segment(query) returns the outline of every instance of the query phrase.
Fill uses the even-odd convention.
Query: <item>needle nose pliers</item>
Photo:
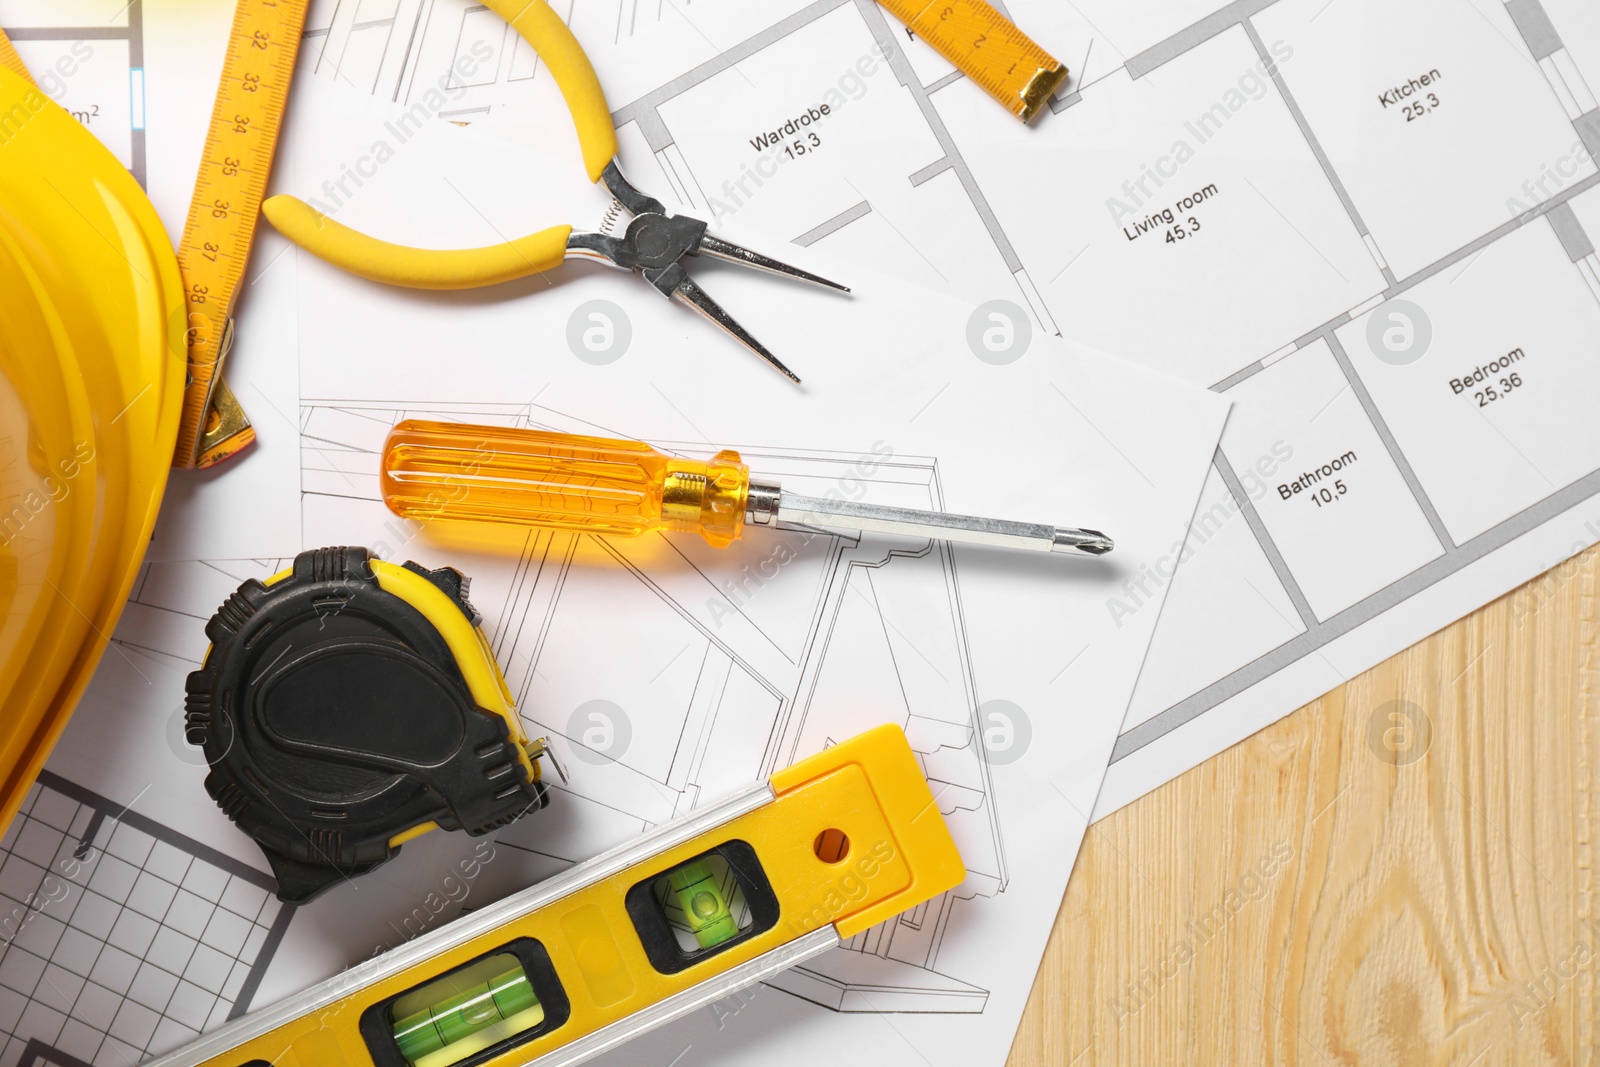
[[[444,250],[414,248],[371,238],[335,221],[294,196],[280,195],[265,200],[262,214],[291,241],[334,266],[373,281],[411,288],[445,290],[487,286],[551,270],[568,258],[590,259],[640,274],[661,293],[684,304],[740,342],[794,382],[800,379],[724,310],[688,274],[681,261],[688,256],[705,255],[818,286],[848,292],[847,287],[709,234],[705,221],[669,213],[661,202],[637,190],[625,179],[618,163],[616,130],[598,77],[580,43],[545,0],[484,0],[532,45],[556,80],[574,120],[588,177],[604,184],[615,200],[598,232],[577,232],[570,226],[558,226],[499,244],[474,249]],[[610,231],[624,210],[633,217],[620,237]]]

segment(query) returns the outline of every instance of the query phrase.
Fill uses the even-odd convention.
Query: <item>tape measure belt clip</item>
[[[431,825],[480,835],[497,829],[548,803],[548,794],[513,709],[486,708],[475,697],[458,650],[445,636],[452,611],[474,627],[479,617],[465,596],[466,580],[454,569],[392,568],[421,579],[405,597],[385,588],[365,548],[326,548],[300,554],[290,573],[274,581],[246,580],[205,627],[211,646],[202,668],[187,678],[186,738],[203,749],[210,768],[205,787],[226,814],[261,846],[279,882],[279,898],[302,904],[333,885],[370,870],[398,854],[398,832]]]

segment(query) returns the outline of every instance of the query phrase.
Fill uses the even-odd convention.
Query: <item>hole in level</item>
[[[848,854],[850,845],[848,836],[842,830],[830,828],[821,832],[814,840],[813,849],[816,856],[824,862],[832,864],[842,862]]]

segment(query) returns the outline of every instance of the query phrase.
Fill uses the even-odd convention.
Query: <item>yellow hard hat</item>
[[[8,62],[0,64],[0,827],[14,816],[84,688],[113,630],[149,539],[174,449],[186,367],[183,290],[171,243],[147,197],[115,157]]]

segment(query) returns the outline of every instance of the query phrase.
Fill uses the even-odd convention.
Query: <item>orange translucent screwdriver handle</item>
[[[644,443],[543,431],[408,420],[394,427],[384,448],[381,483],[385,504],[398,515],[422,521],[446,519],[526,525],[632,537],[658,528],[698,533],[714,546],[723,547],[742,536],[750,481],[749,470],[737,452],[725,449],[707,463],[669,456]]]

